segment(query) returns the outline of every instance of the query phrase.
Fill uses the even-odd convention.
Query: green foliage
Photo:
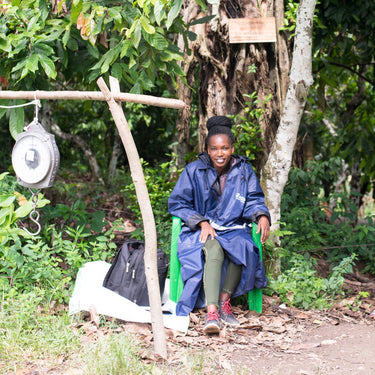
[[[9,78],[10,74],[17,85],[27,77],[26,85],[46,85],[48,80],[55,80],[61,73],[67,77],[73,73],[82,76],[88,82],[92,82],[101,75],[109,73],[132,87],[132,92],[138,93],[153,87],[157,71],[167,74],[173,79],[178,75],[184,76],[176,61],[183,59],[167,33],[178,29],[182,32],[186,29],[178,14],[183,1],[177,0],[173,2],[125,1],[120,5],[115,1],[80,1],[66,2],[56,10],[51,9],[52,4],[38,0],[31,0],[26,2],[13,2],[11,6],[2,8],[4,13],[0,21],[0,68]]]
[[[168,199],[175,185],[175,179],[170,177],[178,175],[181,171],[176,170],[176,167],[170,162],[161,163],[158,168],[150,168],[147,162],[143,162],[145,179],[154,215],[158,238],[158,244],[168,255],[170,250],[171,230],[171,217],[168,211]],[[128,207],[134,215],[136,224],[142,224],[141,214],[135,192],[134,183],[132,183],[121,189],[126,193],[127,201],[130,202]],[[132,235],[142,240],[144,236],[142,229],[137,229]]]
[[[109,230],[104,230],[104,211],[87,212],[85,203],[77,199],[70,207],[60,204],[55,207],[49,206],[44,207],[44,211],[41,234],[34,237],[27,235],[19,226],[19,219],[25,216],[31,209],[21,211],[29,202],[14,210],[14,200],[16,195],[7,192],[15,188],[15,178],[2,173],[1,187],[4,189],[0,196],[2,219],[0,223],[1,242],[0,253],[2,261],[0,265],[0,287],[6,296],[13,290],[22,293],[30,291],[36,286],[48,292],[49,298],[60,302],[67,302],[71,293],[72,283],[75,279],[79,268],[88,261],[105,260],[112,258],[117,248],[114,239],[113,231],[121,225],[121,221],[115,222]],[[40,197],[41,206],[49,201]]]
[[[137,355],[141,348],[140,344],[134,339],[124,333],[116,335],[114,334],[100,337],[96,344],[86,352],[87,358],[87,374],[140,374],[153,373],[152,369],[153,365],[147,366],[137,359]]]
[[[270,279],[266,292],[271,294],[276,292],[283,302],[290,305],[306,309],[314,308],[320,310],[329,308],[337,295],[342,294],[342,288],[344,280],[343,274],[352,272],[353,263],[356,256],[353,254],[349,257],[343,259],[340,264],[333,268],[332,273],[327,279],[320,278],[314,268],[316,262],[313,257],[307,260],[304,256],[297,254],[292,254],[288,257],[284,258],[287,262],[284,272],[275,279]]]
[[[308,163],[304,169],[293,168],[290,172],[290,177],[282,197],[281,214],[286,225],[284,229],[292,231],[296,234],[282,239],[282,247],[294,252],[306,253],[313,252],[324,253],[329,262],[338,262],[355,252],[358,256],[358,260],[365,262],[365,271],[375,273],[374,261],[375,251],[375,231],[372,217],[368,217],[365,222],[355,225],[357,210],[350,201],[348,190],[338,194],[328,188],[337,179],[341,169],[341,161],[337,158],[333,158],[328,161],[319,162],[315,161]]]
[[[0,373],[9,373],[14,372],[17,367],[21,367],[27,352],[27,361],[32,362],[42,359],[49,361],[56,363],[56,357],[63,356],[66,358],[73,356],[80,350],[80,338],[71,328],[67,311],[63,311],[58,314],[52,314],[49,310],[51,306],[48,301],[49,297],[48,292],[39,288],[35,288],[24,294],[18,294],[13,290],[9,298],[0,300]]]
[[[235,125],[233,131],[236,142],[235,143],[235,153],[247,156],[250,160],[254,160],[256,155],[261,149],[260,145],[261,125],[265,112],[264,106],[271,100],[272,95],[268,95],[262,103],[260,103],[256,92],[249,95],[245,94],[244,97],[248,99],[245,103],[244,112],[234,116],[230,116],[233,120]]]
[[[24,195],[16,191],[11,191],[7,182],[10,178],[6,178],[9,172],[5,172],[0,175],[0,245],[4,246],[11,241],[18,241],[20,236],[28,236],[27,232],[17,226],[17,221],[29,215],[33,208],[33,203],[30,198],[27,200]],[[38,194],[38,199],[37,208],[40,208],[49,203],[49,201],[43,198],[43,194]],[[10,183],[12,187],[15,185],[14,181]]]

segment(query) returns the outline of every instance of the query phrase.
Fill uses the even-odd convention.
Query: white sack
[[[151,315],[149,311],[149,307],[141,307],[127,299],[108,289],[102,286],[104,278],[111,265],[103,261],[87,262],[78,272],[74,290],[69,302],[69,314],[74,314],[80,311],[89,311],[93,306],[97,313],[127,321],[147,323],[151,323]],[[165,285],[165,291],[162,299],[163,319],[165,327],[186,333],[189,325],[189,316],[177,316],[175,313],[176,305],[173,301],[169,300],[169,279],[167,279]]]

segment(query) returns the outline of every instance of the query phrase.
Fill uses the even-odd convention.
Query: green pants
[[[208,305],[212,304],[218,306],[222,267],[224,259],[224,251],[219,242],[215,239],[208,239],[203,247],[203,251],[205,256],[205,263],[203,277],[203,283],[206,300],[206,304]],[[222,289],[222,292],[232,295],[241,279],[242,267],[241,265],[237,265],[232,262],[230,262],[228,266]]]

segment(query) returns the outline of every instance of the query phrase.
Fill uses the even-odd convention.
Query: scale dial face
[[[29,134],[25,134],[22,138],[18,139],[13,149],[12,156],[12,162],[16,175],[28,184],[34,184],[43,180],[51,169],[52,161],[51,151],[48,142],[48,137],[41,136],[40,134],[33,134],[30,132]]]

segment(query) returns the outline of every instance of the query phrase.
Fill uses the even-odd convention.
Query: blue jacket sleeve
[[[248,178],[248,186],[245,206],[244,208],[243,217],[247,220],[257,223],[261,216],[266,216],[271,224],[271,220],[269,211],[265,204],[265,199],[264,194],[255,173],[250,165],[247,166],[250,168],[250,174]]]
[[[168,203],[168,209],[171,215],[179,217],[190,229],[195,230],[200,229],[198,224],[203,221],[209,220],[199,213],[194,207],[194,195],[193,188],[194,186],[190,175],[189,174],[188,168],[185,168],[175,186],[169,198]]]

